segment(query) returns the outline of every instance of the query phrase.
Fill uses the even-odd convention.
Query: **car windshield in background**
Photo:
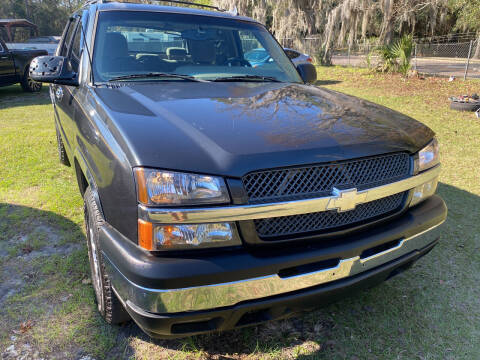
[[[189,81],[182,76],[193,77],[202,80],[214,80],[219,81],[233,79],[237,81],[275,81],[301,83],[301,79],[282,49],[264,27],[258,24],[243,21],[198,15],[132,11],[107,11],[100,13],[95,41],[94,58],[94,73],[96,82],[119,81]],[[170,78],[164,74],[174,74]]]

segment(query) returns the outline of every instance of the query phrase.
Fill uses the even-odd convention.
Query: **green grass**
[[[442,145],[443,172],[439,192],[449,205],[449,219],[441,229],[443,237],[440,244],[411,270],[373,289],[365,291],[320,310],[292,319],[236,331],[173,341],[154,341],[145,336],[132,324],[121,328],[106,326],[97,314],[91,285],[87,283],[89,273],[82,221],[82,201],[78,193],[73,171],[58,164],[52,111],[46,91],[35,95],[22,93],[19,87],[0,88],[0,283],[14,290],[5,300],[0,286],[0,320],[4,331],[0,331],[0,353],[13,343],[10,336],[16,335],[15,346],[27,343],[43,357],[72,358],[91,355],[97,358],[174,359],[230,358],[239,359],[480,359],[480,220],[480,121],[470,113],[458,113],[448,109],[447,96],[480,91],[480,82],[448,82],[444,79],[411,79],[404,81],[398,76],[372,74],[365,70],[332,67],[319,69],[319,85],[367,99],[394,109],[418,119],[434,129]],[[30,320],[34,326],[24,333],[18,332],[22,324]]]

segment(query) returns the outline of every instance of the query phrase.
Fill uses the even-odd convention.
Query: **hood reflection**
[[[385,141],[392,141],[400,136],[407,138],[425,130],[417,122],[407,118],[403,115],[363,100],[330,90],[325,89],[292,85],[264,92],[251,97],[225,98],[218,98],[214,100],[226,105],[219,108],[219,112],[230,112],[232,117],[240,121],[244,119],[266,125],[267,131],[260,131],[261,136],[270,143],[290,147],[296,147],[313,142],[322,134],[326,132],[339,144],[353,141],[357,143],[368,142],[373,134],[381,132]]]
[[[168,160],[172,155],[176,158],[175,169],[205,172],[206,165],[211,170],[206,173],[242,175],[251,170],[349,159],[396,152],[416,152],[431,140],[433,134],[430,129],[416,121],[399,113],[363,100],[326,89],[303,85],[276,83],[197,83],[147,83],[129,84],[117,89],[95,89],[100,101],[104,104],[111,122],[109,126],[118,128],[119,139],[124,137],[135,151],[132,155],[143,166],[174,168]]]

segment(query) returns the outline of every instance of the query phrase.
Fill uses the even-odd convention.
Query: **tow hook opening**
[[[398,238],[398,240],[391,241],[368,249],[363,251],[360,257],[361,259],[365,259],[371,257],[399,246],[402,240]]]
[[[218,329],[222,322],[222,319],[219,317],[212,319],[194,322],[180,323],[172,325],[171,330],[172,334],[176,334],[180,335],[182,334],[197,333],[214,331]]]
[[[320,271],[334,268],[338,266],[340,262],[340,259],[331,259],[323,261],[302,265],[299,266],[283,269],[278,272],[278,276],[283,279],[289,278],[297,276],[311,273]]]
[[[261,310],[253,311],[245,313],[238,321],[235,326],[237,327],[242,326],[250,325],[260,323],[267,321],[274,319],[273,318],[268,310],[264,309]]]

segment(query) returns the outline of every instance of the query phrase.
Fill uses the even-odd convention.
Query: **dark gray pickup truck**
[[[88,250],[98,309],[107,322],[114,324],[133,319],[147,334],[157,337],[178,337],[247,326],[309,310],[386,280],[406,269],[436,246],[439,236],[432,230],[444,222],[448,213],[444,201],[435,194],[440,173],[439,148],[433,132],[424,125],[401,114],[360,99],[312,85],[316,80],[316,69],[310,64],[294,66],[278,43],[260,22],[225,11],[150,5],[92,1],[70,18],[55,57],[39,57],[32,62],[31,75],[36,80],[50,83],[61,163],[73,166],[84,203]],[[272,60],[254,67],[243,55],[253,49],[264,49]]]
[[[42,50],[9,50],[7,46],[1,38],[0,41],[0,87],[5,86],[12,85],[16,83],[20,83],[24,91],[29,92],[37,92],[41,90],[42,86],[40,82],[33,81],[29,75],[29,66],[32,59],[38,56],[47,55],[48,53]]]

